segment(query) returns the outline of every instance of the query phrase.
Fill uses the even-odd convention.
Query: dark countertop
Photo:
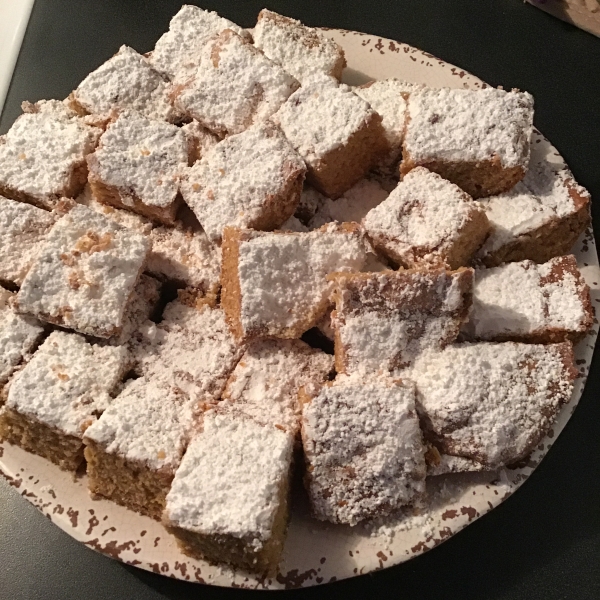
[[[600,402],[600,370],[596,355],[583,399],[570,422],[539,468],[513,498],[435,550],[402,565],[381,572],[310,590],[285,593],[290,597],[332,598],[365,597],[433,598],[551,600],[600,598]],[[600,198],[600,40],[517,0],[396,0],[278,1],[203,1],[201,5],[250,28],[263,5],[312,25],[358,30],[409,43],[476,74],[490,84],[529,90],[536,97],[536,124],[566,158],[579,181]],[[83,600],[184,598],[195,597],[218,599],[261,594],[186,584],[119,564],[78,544],[41,515],[0,478],[0,600]],[[21,101],[65,97],[84,76],[126,43],[141,52],[149,51],[182,2],[173,0],[36,0],[0,123],[0,133],[4,133],[19,113]],[[600,216],[598,205],[593,207],[595,223]]]

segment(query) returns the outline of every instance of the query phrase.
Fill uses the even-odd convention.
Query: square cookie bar
[[[254,126],[240,134],[231,136],[210,149],[200,161],[188,169],[182,187],[182,193],[185,200],[195,214],[211,241],[220,243],[223,229],[228,226],[269,230],[277,228],[293,214],[298,203],[306,170],[304,162],[288,142],[280,129],[268,121]]]
[[[356,224],[326,225],[322,229],[306,233],[269,233],[231,228],[224,229],[221,303],[232,331],[239,340],[262,336],[271,336],[283,338],[297,338],[314,325],[328,309],[331,283],[327,281],[327,274],[338,271],[360,271],[367,261],[367,249],[362,235]]]
[[[299,419],[298,392],[301,386],[323,383],[334,369],[333,357],[319,350],[312,348],[300,340],[257,339],[251,342],[230,377],[219,404],[220,409],[227,409],[245,414],[266,425],[273,425],[296,435],[299,431]]]
[[[493,469],[518,462],[530,454],[549,430],[562,406],[570,400],[576,372],[571,342],[547,345],[512,343],[483,343],[450,345],[441,351],[428,351],[421,354],[412,366],[402,374],[416,383],[419,409],[426,436],[442,453],[469,458]]]
[[[87,158],[90,185],[95,198],[102,203],[130,210],[162,223],[173,224],[181,199],[179,192],[180,179],[188,164],[189,150],[187,138],[178,127],[161,121],[152,120],[132,111],[123,111],[101,137],[97,150]]]
[[[533,97],[527,93],[490,88],[478,90],[425,88],[412,92],[408,99],[408,115],[403,145],[403,158],[400,169],[403,176],[416,166],[422,166],[440,174],[460,187],[474,198],[490,196],[510,189],[526,175],[530,154],[530,141],[533,124]]]
[[[90,344],[80,335],[55,330],[42,344],[28,363],[11,381],[5,406],[0,414],[0,438],[49,460],[65,470],[76,471],[84,460],[82,437],[86,430],[109,405],[116,390],[130,366],[130,358],[126,348]]]
[[[471,304],[473,289],[473,270],[463,268],[455,272],[440,270],[418,271],[384,271],[376,273],[359,273],[335,274],[329,277],[336,283],[332,296],[335,301],[335,308],[331,322],[335,335],[336,369],[338,373],[392,371],[406,367],[425,349],[441,349],[455,340],[467,316]]]
[[[13,199],[32,204],[41,208],[52,209],[61,197],[73,197],[80,193],[87,180],[86,156],[94,150],[101,133],[100,129],[86,125],[74,112],[58,101],[41,101],[34,105],[27,103],[23,105],[25,111],[14,123],[7,133],[0,137],[0,194]]]
[[[291,143],[306,162],[308,169],[307,179],[310,184],[330,198],[336,199],[363,177],[378,161],[387,148],[380,117],[366,101],[356,95],[349,86],[339,84],[333,79],[322,75],[309,78],[288,100],[273,117],[280,126]]]
[[[253,124],[268,119],[299,86],[298,81],[268,58],[248,41],[230,29],[227,29],[206,44],[201,52],[200,63],[193,76],[174,87],[173,96],[174,105],[186,115],[195,119],[208,129],[221,137],[242,132]]]
[[[56,220],[56,215],[34,206],[8,199],[0,196],[0,281],[16,285],[20,285],[31,266],[48,232]]]
[[[71,106],[81,114],[91,114],[100,123],[105,122],[117,113],[127,109],[134,110],[150,118],[175,122],[181,120],[181,115],[172,107],[169,96],[171,88],[167,80],[151,66],[147,59],[128,46],[123,45],[116,54],[87,76],[72,93],[69,98]]]
[[[425,168],[416,168],[406,175],[385,201],[370,211],[363,220],[363,225],[371,242],[377,250],[402,266],[410,268],[424,266],[447,266],[453,269],[467,265],[488,234],[489,224],[484,209],[457,186]]]
[[[497,266],[503,263],[528,259],[538,263],[543,263],[554,257],[569,253],[577,240],[590,223],[590,208],[591,198],[589,192],[577,183],[568,167],[557,153],[552,151],[547,140],[538,132],[534,130],[531,143],[531,157],[528,171],[523,181],[506,193],[481,200],[492,228],[490,235],[476,255],[477,261],[489,267]]]
[[[10,301],[14,294],[0,287],[0,407],[4,400],[2,392],[4,387],[11,377],[23,362],[28,360],[44,336],[45,329],[42,323],[31,317],[15,314],[10,305]]]
[[[190,556],[215,562],[224,562],[249,571],[272,574],[276,571],[283,549],[287,526],[289,484],[294,436],[273,426],[265,426],[241,414],[231,414],[209,411],[203,415],[201,431],[192,439],[167,496],[163,522],[169,532],[173,534],[181,550]]]
[[[140,378],[129,382],[100,418],[87,429],[84,438],[89,490],[92,495],[106,498],[137,512],[159,520],[165,507],[165,499],[176,471],[184,454],[195,419],[194,402],[180,389],[158,381]]]
[[[307,468],[305,480],[314,516],[321,520],[354,525],[365,519],[386,515],[395,509],[412,503],[421,497],[425,490],[426,463],[425,450],[416,410],[414,385],[380,375],[373,378],[355,375],[338,375],[335,381],[313,390],[303,389],[300,393],[302,408],[302,436]]]
[[[343,49],[336,43],[319,30],[305,26],[300,21],[280,15],[264,8],[259,14],[256,25],[253,31],[254,43],[268,57],[280,65],[289,73],[300,81],[315,73],[322,73],[339,80],[346,63]]]
[[[158,71],[170,79],[182,81],[193,75],[199,64],[202,49],[212,37],[227,29],[231,30],[243,37],[250,39],[250,34],[229,20],[219,16],[216,12],[204,10],[196,6],[190,5],[183,5],[170,21],[169,30],[162,35],[157,42],[154,49],[147,58],[150,64]]]
[[[466,339],[477,340],[503,341],[507,340],[539,343],[560,342],[569,339],[576,342],[591,328],[594,318],[589,289],[578,268],[575,257],[571,255],[554,258],[540,266],[530,261],[510,263],[494,268],[475,270],[473,302],[468,321],[463,327],[462,334]]]
[[[47,235],[44,243],[27,274],[15,299],[15,309],[19,312],[30,313],[42,320],[97,337],[108,338],[121,332],[126,305],[144,266],[151,244],[146,236],[125,229],[104,216],[82,205],[65,202],[62,207],[67,212],[56,223]]]

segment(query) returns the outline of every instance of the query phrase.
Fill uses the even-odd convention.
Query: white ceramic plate
[[[261,578],[242,572],[214,566],[184,556],[160,524],[107,501],[93,501],[88,497],[86,477],[76,480],[43,459],[6,444],[0,446],[0,468],[12,486],[67,533],[89,547],[126,563],[172,577],[223,586],[272,589],[308,586],[346,578],[398,564],[434,547],[498,505],[518,488],[537,466],[572,414],[583,390],[598,332],[595,328],[575,349],[580,376],[576,382],[572,401],[562,411],[552,431],[540,444],[525,467],[492,474],[455,475],[433,480],[428,486],[430,500],[415,514],[398,514],[376,525],[352,528],[321,523],[309,517],[305,495],[300,490],[294,497],[291,523],[279,575],[272,579]],[[482,88],[485,84],[473,76],[426,53],[400,43],[355,32],[331,30],[326,32],[344,47],[348,63],[344,78],[347,83],[359,84],[372,79],[395,77],[436,87]],[[591,289],[594,306],[600,301],[600,272],[592,230],[578,241],[574,251],[583,274]],[[563,160],[549,143],[543,142],[544,151],[556,162]]]

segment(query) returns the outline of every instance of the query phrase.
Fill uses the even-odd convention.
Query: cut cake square
[[[66,212],[51,229],[24,280],[15,300],[15,309],[19,312],[29,313],[43,320],[91,335],[106,338],[119,334],[123,325],[123,318],[126,305],[144,266],[150,247],[147,237],[123,228],[104,216],[82,205],[65,202],[62,207]]]
[[[223,230],[227,226],[233,226],[267,230],[277,228],[293,214],[298,203],[306,170],[304,163],[288,142],[280,129],[268,121],[254,126],[240,134],[231,136],[210,149],[203,158],[188,170],[182,186],[183,197],[198,219],[211,241],[220,242]]]
[[[484,197],[501,193],[510,189],[526,175],[530,154],[530,141],[533,125],[533,97],[527,93],[490,88],[478,90],[422,88],[411,93],[408,98],[408,113],[403,145],[403,158],[400,168],[402,176],[417,166],[423,166],[453,182],[474,198]]]
[[[230,29],[226,29],[207,43],[201,51],[199,66],[191,77],[175,86],[172,96],[174,105],[189,117],[194,118],[209,130],[221,137],[242,132],[253,124],[268,119],[299,86],[299,82],[248,41]]]
[[[417,403],[426,437],[443,453],[472,459],[492,469],[516,463],[529,455],[549,430],[562,406],[570,400],[577,371],[574,365],[573,350],[570,342],[546,345],[526,344],[509,342],[499,343],[452,344],[441,351],[428,351],[421,354],[410,368],[403,372],[403,376],[415,382],[417,387]]]
[[[313,326],[327,310],[332,284],[327,281],[327,274],[338,271],[360,271],[367,262],[367,248],[357,224],[336,225],[330,224],[317,231],[305,233],[264,232],[226,228],[224,234],[221,279],[222,284],[221,301],[229,326],[239,340],[260,336],[271,336],[285,338],[296,338]]]
[[[336,43],[319,30],[303,25],[300,21],[263,9],[259,14],[253,33],[254,43],[266,56],[280,65],[289,73],[301,82],[307,77],[315,73],[322,73],[339,80],[346,63],[343,49]]]
[[[577,266],[575,256],[555,257],[546,263],[538,265],[529,260],[507,264],[493,268],[475,270],[473,300],[468,322],[463,326],[462,333],[466,339],[473,340],[503,341],[507,340],[538,343],[560,342],[569,339],[576,342],[591,328],[594,318],[589,289]]]
[[[359,273],[335,274],[329,277],[336,283],[332,296],[335,301],[335,309],[331,323],[335,333],[335,347],[336,369],[338,373],[393,371],[406,367],[425,349],[441,349],[456,340],[462,324],[466,321],[471,302],[473,290],[473,270],[464,268],[454,272],[440,270],[418,271],[386,271],[375,273]]]
[[[354,525],[365,519],[383,516],[402,506],[413,503],[424,494],[426,473],[425,449],[415,406],[415,390],[413,384],[381,375],[374,378],[355,375],[338,375],[335,381],[314,390],[301,389],[300,398],[302,406],[302,437],[307,467],[306,483],[314,516],[321,520]]]
[[[163,76],[151,66],[147,59],[128,46],[123,45],[116,54],[87,76],[72,93],[69,98],[71,106],[81,114],[91,114],[99,123],[113,118],[115,114],[127,109],[134,110],[152,119],[178,122],[182,117],[170,102],[171,85]]]
[[[489,231],[489,224],[485,212],[479,203],[475,202],[460,188],[427,169],[420,167],[410,171],[384,201],[369,212],[363,220],[363,225],[371,242],[376,249],[404,267],[445,266],[454,269],[469,264],[471,258],[484,241]]]
[[[36,104],[24,103],[24,114],[19,116],[7,133],[0,137],[0,194],[12,199],[26,202],[45,209],[52,209],[61,197],[73,197],[80,193],[87,180],[86,156],[94,150],[101,133],[100,129],[89,126],[62,102],[54,101],[41,101]]]
[[[192,439],[167,496],[163,522],[169,532],[174,535],[180,548],[185,554],[214,562],[224,562],[243,569],[260,573],[275,574],[282,553],[287,528],[289,484],[294,438],[292,433],[261,424],[241,414],[221,413],[216,410],[204,413],[201,431]]]
[[[0,281],[16,285],[20,285],[32,264],[48,232],[56,220],[55,214],[27,204],[8,199],[0,196]]]
[[[163,121],[152,120],[132,111],[123,111],[102,136],[98,147],[94,153],[88,156],[89,180],[92,191],[96,199],[103,203],[130,210],[162,223],[173,224],[181,199],[179,192],[180,179],[188,165],[189,155],[188,141],[181,129]]]
[[[81,335],[55,331],[46,339],[23,369],[17,373],[10,383],[6,403],[0,414],[0,438],[50,460],[64,470],[76,471],[84,460],[82,439],[85,431],[109,405],[115,392],[130,366],[130,356],[125,348],[90,344]]]
[[[330,198],[336,199],[361,179],[377,162],[385,151],[387,145],[380,117],[366,101],[356,95],[349,86],[337,83],[334,79],[322,75],[309,78],[287,101],[272,118],[278,123],[293,146],[306,162],[308,168],[307,181],[318,190]]]

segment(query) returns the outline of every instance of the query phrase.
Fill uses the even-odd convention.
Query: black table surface
[[[600,385],[597,355],[582,400],[572,419],[539,468],[511,499],[435,550],[402,565],[373,574],[307,590],[284,592],[289,596],[329,598],[366,597],[430,598],[549,600],[553,599],[600,599],[600,407],[597,397]],[[600,40],[517,0],[336,0],[269,1],[242,0],[204,1],[202,7],[216,11],[241,25],[250,28],[263,5],[312,25],[357,30],[409,43],[475,74],[491,84],[530,91],[536,98],[536,125],[557,146],[582,184],[600,198]],[[84,547],[49,522],[0,478],[0,599],[5,600],[49,600],[201,598],[218,599],[265,593],[214,588],[175,581],[121,564]],[[0,123],[0,134],[5,132],[20,112],[21,101],[65,97],[86,75],[126,43],[142,53],[150,50],[180,5],[182,0],[36,0]],[[600,216],[597,207],[593,209],[595,223]]]

